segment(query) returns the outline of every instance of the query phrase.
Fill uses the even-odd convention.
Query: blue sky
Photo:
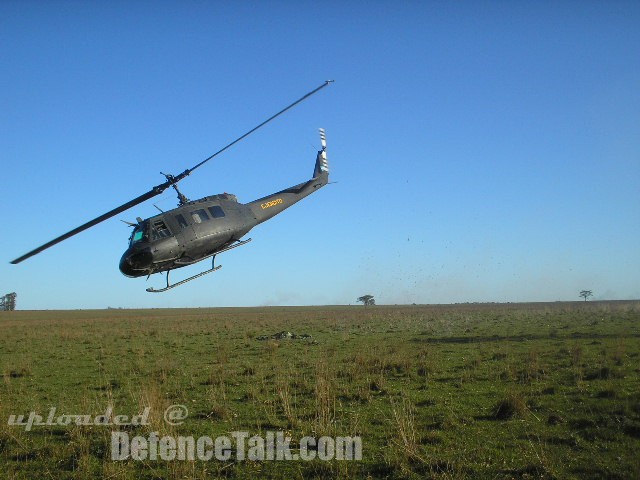
[[[579,290],[592,289],[596,299],[640,298],[640,6],[637,2],[69,2],[11,2],[0,2],[0,66],[2,73],[0,137],[3,177],[0,293],[17,291],[19,309],[347,304],[363,294],[372,293],[380,303],[579,300]],[[246,202],[307,179],[313,170],[318,127],[326,127],[333,184],[251,232],[251,244],[218,257],[222,270],[164,294],[148,294],[144,288],[164,285],[164,277],[127,279],[118,272],[118,260],[126,247],[129,229],[120,221],[155,215],[152,203],[143,204],[15,266],[8,261],[163,182],[160,171],[176,173],[192,166],[328,78],[337,82],[209,163],[180,184],[190,199],[226,191]],[[175,205],[175,196],[169,190],[154,202],[165,210]],[[205,263],[173,272],[175,281],[208,267]]]

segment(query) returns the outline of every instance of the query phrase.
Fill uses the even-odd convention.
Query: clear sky
[[[427,303],[579,300],[578,291],[589,288],[600,299],[640,298],[640,2],[431,2],[427,1],[123,2],[0,1],[0,151],[2,169],[0,294],[16,291],[19,309],[349,304],[362,294],[373,294],[380,303]],[[164,285],[164,277],[130,279],[121,275],[117,265],[131,230],[120,221],[155,215],[154,202],[166,211],[176,204],[170,189],[155,201],[145,203],[15,266],[12,259],[163,182],[160,171],[178,173],[195,164],[328,78],[337,82],[205,165],[180,185],[191,199],[226,191],[246,202],[310,178],[318,142],[317,127],[326,128],[332,184],[249,233],[254,242],[218,257],[222,270],[163,294],[147,294],[145,287]],[[209,267],[205,262],[171,273],[175,281]]]

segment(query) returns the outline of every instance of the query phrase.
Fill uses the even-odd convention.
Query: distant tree
[[[375,301],[373,296],[371,295],[365,295],[357,298],[357,302],[362,302],[365,307],[369,306],[373,306],[375,305]]]
[[[15,310],[16,305],[16,301],[17,293],[13,292],[0,297],[0,310],[12,311]]]
[[[587,301],[588,297],[592,296],[593,294],[591,290],[582,290],[579,294],[579,296],[584,298],[585,302]]]

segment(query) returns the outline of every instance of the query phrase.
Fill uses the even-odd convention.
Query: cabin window
[[[194,221],[194,222],[199,224],[205,221],[209,220],[209,218],[204,209],[200,209],[191,212],[191,215]]]
[[[188,225],[183,215],[179,214],[175,216],[175,218],[179,225],[181,229],[187,228],[188,226]]]
[[[152,234],[152,241],[162,238],[170,237],[171,233],[164,222],[165,221],[158,221],[153,223]]]
[[[212,206],[208,208],[209,211],[213,219],[214,218],[221,218],[225,216],[225,214],[222,208],[221,207],[216,205],[217,206]]]

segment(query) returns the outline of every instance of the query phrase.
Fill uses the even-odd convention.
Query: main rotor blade
[[[12,264],[17,264],[63,241],[103,221],[108,219],[145,201],[158,195],[171,185],[170,180],[163,184],[155,187],[151,190],[138,197],[78,227],[52,240],[16,259],[10,262]]]
[[[283,109],[270,117],[232,142],[216,152],[187,171],[190,173],[210,160],[223,152],[235,144],[239,142],[260,128],[295,106],[314,94],[328,85],[334,82],[334,80],[326,80],[323,84],[306,94]]]

